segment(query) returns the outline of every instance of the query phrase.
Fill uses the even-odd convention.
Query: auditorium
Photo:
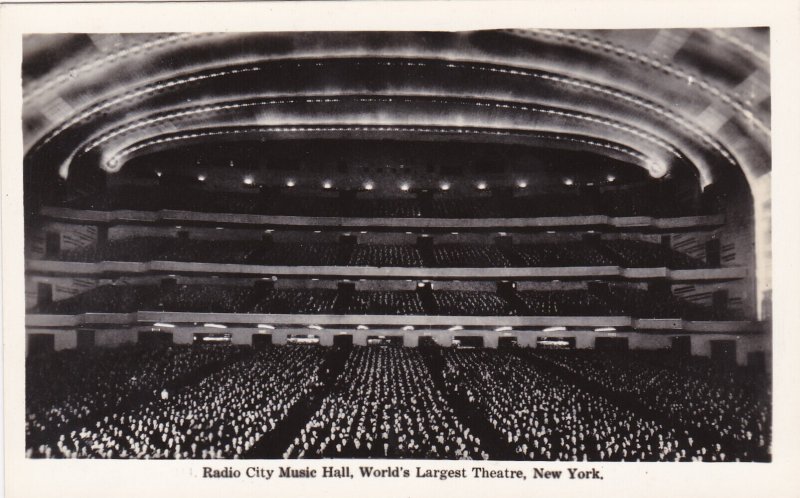
[[[769,28],[718,29],[224,32],[27,34],[22,43],[25,289],[25,448],[30,459],[378,459],[600,462],[768,462],[772,460],[771,113]]]

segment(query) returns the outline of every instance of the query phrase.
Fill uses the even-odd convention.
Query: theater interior
[[[23,84],[26,346],[26,439],[30,458],[396,458],[590,461],[769,461],[771,414],[771,258],[769,30],[743,28],[561,31],[201,33],[27,35],[24,43]]]

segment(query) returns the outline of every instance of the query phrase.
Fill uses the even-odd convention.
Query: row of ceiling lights
[[[563,326],[553,326],[542,329],[542,332],[558,332],[567,331],[567,328]],[[214,323],[204,323],[203,327],[207,328],[224,329],[228,329],[227,325]],[[170,323],[158,322],[152,325],[156,328],[174,328],[177,326]],[[599,327],[594,329],[595,332],[614,332],[618,329],[614,327]],[[513,326],[499,326],[494,329],[495,332],[505,332],[514,330]],[[257,328],[263,330],[274,330],[277,328],[273,325],[267,324],[258,324]],[[460,325],[453,325],[446,330],[451,331],[461,331],[465,328]],[[313,330],[324,330],[324,327],[316,324],[311,324],[306,327]],[[407,325],[400,329],[404,331],[415,331],[414,325]],[[357,325],[355,330],[369,330],[369,326],[365,325]]]
[[[242,180],[243,185],[251,186],[255,184],[255,178],[251,175],[245,175]],[[476,190],[485,190],[489,188],[486,181],[481,180],[475,183]],[[369,191],[374,190],[375,184],[369,180],[362,184],[363,189]],[[324,180],[322,183],[322,189],[333,189],[333,180]],[[443,191],[448,191],[451,187],[450,182],[439,182],[439,188]],[[516,186],[523,189],[528,187],[528,181],[521,179],[516,181]],[[286,180],[285,185],[290,188],[297,186],[297,180],[291,178]],[[574,186],[574,179],[567,177],[562,179],[562,183],[567,186]],[[400,191],[409,191],[411,187],[409,182],[404,182],[399,185]],[[204,183],[207,179],[207,175],[203,174],[198,174],[197,180]],[[617,178],[613,175],[609,174],[605,179],[609,182],[614,182]],[[162,171],[155,171],[158,177],[162,176]],[[594,185],[591,182],[586,185]]]

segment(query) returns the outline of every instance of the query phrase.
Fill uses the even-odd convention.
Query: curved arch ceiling
[[[752,182],[770,170],[769,81],[766,34],[758,30],[528,31],[487,31],[456,33],[292,33],[105,35],[27,38],[24,95],[26,167],[57,171],[66,178],[73,160],[91,152],[101,158],[99,166],[111,172],[119,169],[128,160],[151,149],[186,140],[213,140],[221,135],[267,133],[276,138],[378,136],[447,140],[464,136],[479,142],[547,143],[615,156],[639,165],[658,178],[674,168],[693,169],[703,187],[740,170]]]

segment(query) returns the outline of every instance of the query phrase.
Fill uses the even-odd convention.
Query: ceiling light
[[[595,332],[615,332],[617,328],[613,327],[600,327],[598,328],[594,328]]]
[[[486,182],[482,181],[478,183],[477,182],[476,188],[480,190],[484,190],[488,187],[487,186]]]
[[[225,329],[228,327],[222,324],[210,323],[206,323],[205,322],[204,327],[208,328],[212,328]]]
[[[156,169],[155,173],[157,177],[161,177],[163,173],[161,171],[157,170]]]
[[[403,327],[402,326],[402,330],[407,331],[412,331],[414,330],[414,326],[411,325],[407,325]]]
[[[517,182],[517,186],[520,188],[527,188],[528,184],[526,180],[520,180]]]
[[[317,234],[321,233],[321,230],[315,230],[314,233]]]
[[[310,329],[317,330],[322,330],[322,328],[321,326],[312,324],[313,325],[308,325],[309,330]]]
[[[296,184],[295,180],[291,179],[288,179],[286,182],[286,186],[289,187],[294,187]]]
[[[407,183],[404,183],[400,185],[400,189],[403,191],[408,191],[410,187],[411,186]]]
[[[502,332],[509,331],[513,330],[513,327],[507,326],[496,327],[495,330],[497,332]]]
[[[369,330],[369,327],[365,325],[359,325],[355,328],[358,330]]]
[[[326,189],[331,189],[332,187],[332,182],[329,180],[327,180],[323,182],[323,188]]]
[[[553,327],[548,327],[544,329],[543,328],[543,332],[549,332],[566,331],[566,327],[560,326],[555,326]]]
[[[243,183],[246,185],[251,185],[255,182],[254,181],[253,177],[248,175],[243,178]]]
[[[363,188],[366,190],[373,190],[374,186],[374,184],[373,183],[368,181],[369,182],[364,183]]]
[[[574,181],[570,178],[565,178],[563,181],[564,184],[568,186],[569,186],[573,185]]]
[[[202,174],[201,174],[197,176],[197,180],[201,182],[204,182],[206,179],[207,178],[206,175]]]
[[[608,182],[614,182],[616,178],[614,175],[608,175],[606,178]]]
[[[457,325],[449,328],[448,331],[458,331],[463,330],[463,327],[459,325]]]
[[[273,330],[276,328],[272,325],[266,324],[259,324],[256,326],[260,329],[266,329]]]
[[[446,191],[450,189],[450,184],[445,182],[440,185],[441,190]]]
[[[168,328],[175,328],[175,326],[174,324],[157,322],[153,324],[153,327]]]

